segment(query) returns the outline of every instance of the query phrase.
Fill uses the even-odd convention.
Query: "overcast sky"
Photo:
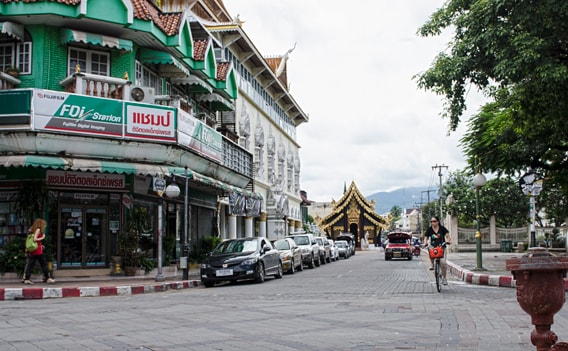
[[[447,165],[448,169],[443,168],[443,181],[449,173],[464,168],[466,164],[459,142],[465,128],[465,123],[448,137],[448,122],[440,117],[443,101],[440,96],[418,89],[413,76],[426,70],[439,52],[445,50],[452,33],[448,33],[442,38],[421,38],[415,33],[435,10],[443,5],[444,0],[358,0],[346,1],[326,0],[224,0],[225,5],[233,17],[239,15],[245,31],[263,56],[282,55],[297,44],[288,61],[288,79],[291,94],[310,120],[297,128],[300,146],[301,176],[301,189],[307,191],[309,200],[324,202],[341,198],[344,185],[354,181],[363,195],[368,196],[377,192],[412,186],[425,186],[430,189],[437,188],[439,181],[437,165]],[[479,103],[470,103],[463,122],[478,110]]]

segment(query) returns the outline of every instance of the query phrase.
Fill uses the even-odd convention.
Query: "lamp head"
[[[164,192],[167,198],[175,198],[179,196],[181,191],[180,190],[179,186],[176,184],[171,184],[167,186]]]
[[[486,177],[482,174],[481,173],[477,173],[473,178],[473,184],[476,188],[480,188],[484,186],[487,182],[487,181]]]

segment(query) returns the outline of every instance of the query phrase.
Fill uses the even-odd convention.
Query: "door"
[[[103,267],[107,267],[107,259],[106,254],[108,250],[107,246],[108,238],[108,229],[107,208],[103,208],[79,206],[68,207],[64,206],[61,212],[61,218],[60,263],[60,267],[74,267],[78,268]]]

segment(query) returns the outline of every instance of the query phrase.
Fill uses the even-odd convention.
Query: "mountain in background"
[[[432,201],[438,199],[438,193],[437,189],[425,187],[407,187],[388,192],[379,192],[366,197],[369,200],[375,200],[375,210],[377,214],[385,214],[390,212],[391,208],[396,205],[404,209],[416,208],[425,205],[428,201],[428,195],[427,190],[430,190],[429,195],[429,200]]]

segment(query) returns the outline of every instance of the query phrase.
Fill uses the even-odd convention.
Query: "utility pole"
[[[437,165],[433,166],[432,165],[432,170],[437,169],[438,169],[439,183],[439,202],[440,216],[440,220],[442,224],[443,222],[443,218],[442,199],[442,168],[444,168],[448,169],[448,166],[443,164],[441,165]]]

